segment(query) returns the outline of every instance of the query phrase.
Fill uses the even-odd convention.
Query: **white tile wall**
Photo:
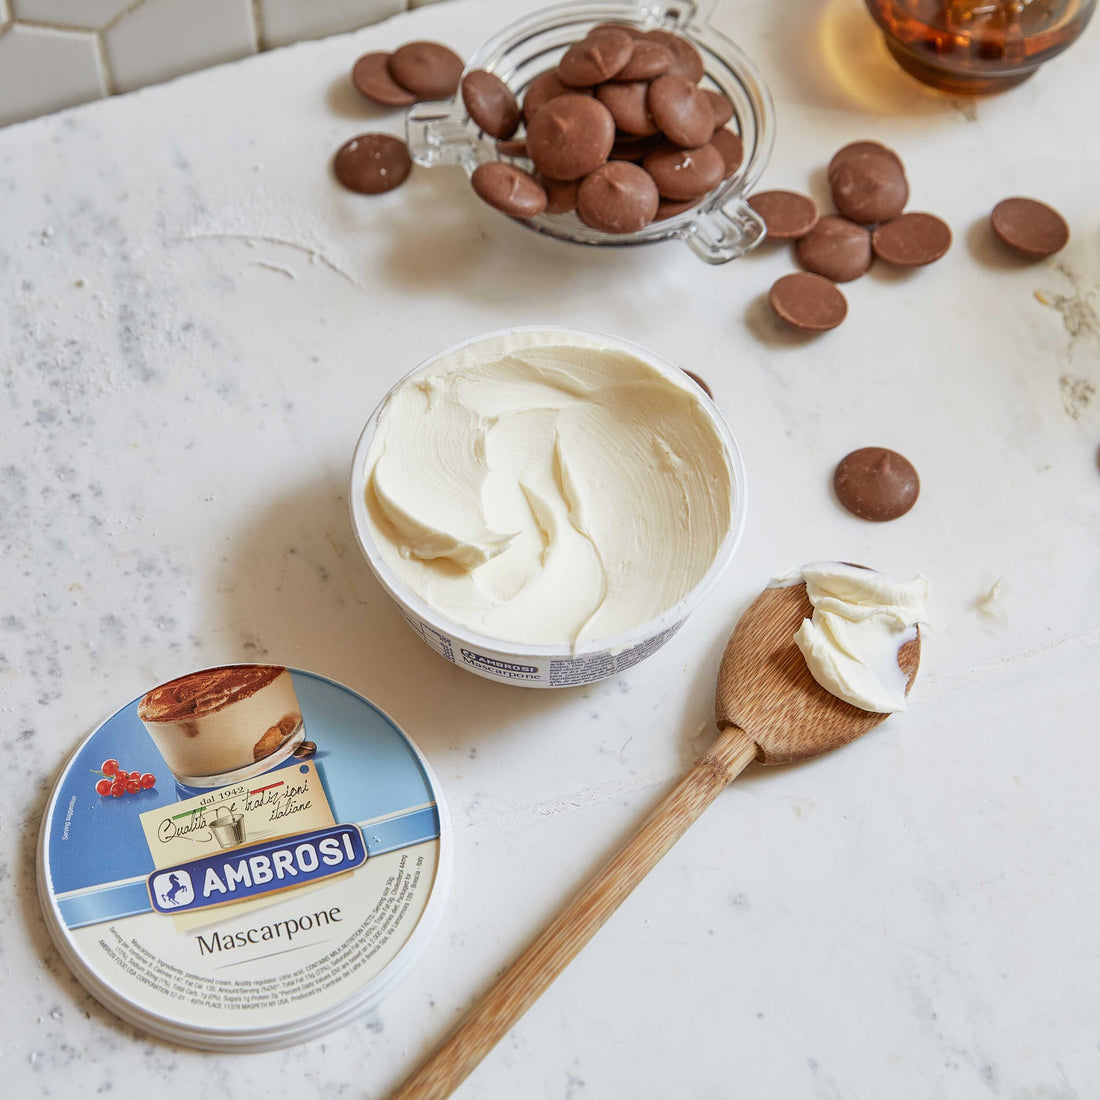
[[[250,0],[145,0],[102,34],[116,91],[127,91],[209,65],[242,57],[255,52],[257,47]]]
[[[97,30],[108,24],[111,20],[133,4],[133,0],[10,0],[15,18],[31,21],[42,22],[63,27]]]
[[[107,93],[106,78],[101,66],[98,43],[95,34],[16,24],[8,27],[0,37],[0,100],[3,121],[17,121],[98,98]],[[43,73],[49,73],[49,80],[43,80]]]
[[[282,0],[258,0],[260,12],[262,44],[266,47],[284,45],[295,41],[347,31],[371,22],[377,22],[405,9],[409,5],[406,0]]]
[[[132,89],[278,45],[349,30],[382,20],[404,9],[439,0],[0,0],[0,126],[111,94]]]

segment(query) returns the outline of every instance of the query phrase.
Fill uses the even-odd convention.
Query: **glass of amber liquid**
[[[1097,0],[865,0],[867,7],[882,30],[891,53],[902,68],[925,83],[954,94],[987,94],[1013,87],[1029,77],[1041,64],[1063,51],[1079,37],[1093,13]]]

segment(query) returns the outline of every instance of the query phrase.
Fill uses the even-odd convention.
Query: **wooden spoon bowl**
[[[727,644],[718,675],[716,717],[721,733],[704,755],[650,814],[631,838],[567,905],[448,1036],[393,1094],[393,1100],[436,1100],[449,1096],[598,930],[619,905],[733,778],[754,760],[769,764],[807,759],[850,742],[884,720],[888,715],[863,711],[831,695],[813,679],[793,638],[802,620],[813,612],[804,583],[766,590],[748,608]],[[920,634],[899,652],[899,664],[911,687],[920,659]]]

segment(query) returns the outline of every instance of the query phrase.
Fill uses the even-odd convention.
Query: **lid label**
[[[174,914],[261,896],[318,881],[359,867],[368,858],[361,834],[356,826],[342,825],[337,827],[237,848],[154,872],[146,880],[153,908],[159,913]]]

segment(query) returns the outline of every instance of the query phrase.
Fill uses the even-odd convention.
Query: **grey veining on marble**
[[[795,1100],[1087,1100],[1100,1094],[1098,700],[1100,653],[1100,212],[1096,204],[1100,27],[1012,94],[968,103],[933,95],[893,70],[856,0],[768,5],[722,0],[713,19],[760,63],[777,100],[779,139],[762,186],[808,189],[823,202],[823,165],[849,139],[883,139],[906,159],[912,202],[949,220],[956,243],[939,265],[907,274],[880,268],[847,287],[849,320],[821,340],[790,335],[768,313],[766,290],[794,261],[777,245],[714,269],[674,242],[649,250],[587,252],[536,237],[477,203],[457,169],[417,170],[404,188],[374,199],[339,192],[328,171],[332,151],[360,130],[401,131],[401,115],[364,106],[347,88],[346,72],[359,53],[429,36],[468,53],[516,10],[504,0],[459,0],[350,35],[297,46],[0,131],[0,724],[9,807],[0,818],[0,1070],[15,1095],[384,1097],[708,743],[716,665],[732,623],[770,576],[800,561],[833,556],[932,579],[933,619],[912,707],[857,744],[806,766],[749,771],[701,820],[461,1090],[460,1097],[780,1097]],[[48,940],[35,896],[36,829],[53,778],[76,741],[148,686],[201,665],[261,658],[318,670],[368,695],[410,732],[442,780],[456,828],[455,884],[440,931],[417,968],[376,1012],[320,1040],[269,1055],[206,1055],[151,1040],[121,1023],[81,990]],[[659,654],[625,675],[585,689],[540,694],[485,682],[446,664],[414,637],[362,562],[347,519],[347,466],[360,428],[393,381],[437,349],[482,330],[546,321],[616,332],[694,370],[709,382],[745,454],[750,486],[749,526],[733,567],[712,599]],[[924,486],[916,509],[894,524],[867,525],[839,510],[828,485],[836,460],[865,444],[890,445],[913,459]],[[984,221],[995,201],[1014,192],[1043,198],[1066,214],[1074,236],[1062,254],[1035,265],[998,251]]]

